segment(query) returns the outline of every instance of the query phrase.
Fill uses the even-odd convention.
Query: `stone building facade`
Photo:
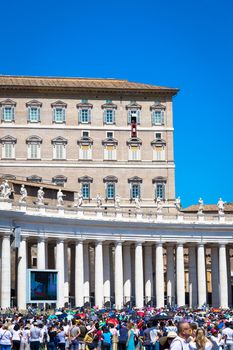
[[[168,209],[172,206],[175,196],[174,174],[173,131],[172,98],[177,94],[178,89],[129,82],[125,80],[100,79],[23,77],[0,76],[0,111],[1,115],[0,134],[0,174],[14,176],[18,179],[38,181],[62,185],[76,191],[82,190],[84,199],[87,205],[92,205],[93,200],[99,192],[108,207],[113,205],[116,194],[121,196],[122,205],[130,207],[134,198],[138,196],[143,207],[153,207],[155,201],[158,196],[163,199]]]

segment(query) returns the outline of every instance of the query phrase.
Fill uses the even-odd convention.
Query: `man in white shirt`
[[[230,323],[229,322],[225,322],[225,327],[222,331],[222,335],[225,340],[226,348],[228,350],[233,350],[233,331],[230,327]]]
[[[188,339],[190,336],[191,330],[190,326],[188,322],[181,322],[179,323],[178,324],[178,335],[172,342],[170,348],[170,350],[189,350],[189,346]]]

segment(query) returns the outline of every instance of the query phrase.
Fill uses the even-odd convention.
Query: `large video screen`
[[[47,270],[43,271],[37,270],[29,270],[29,301],[33,303],[34,302],[56,302],[57,300],[57,282],[58,272],[56,271]]]

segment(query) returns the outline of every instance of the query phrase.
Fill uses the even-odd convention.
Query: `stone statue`
[[[27,191],[23,183],[21,186],[20,192],[21,196],[20,198],[20,202],[26,202],[27,196]]]
[[[76,195],[75,199],[75,203],[74,206],[77,207],[81,207],[83,202],[83,195],[81,189]]]
[[[98,193],[96,197],[97,208],[98,207],[99,209],[102,205],[102,199],[99,193]]]
[[[10,186],[8,182],[8,180],[6,180],[1,184],[0,189],[0,197],[5,199],[9,199],[10,196],[13,191],[12,191]]]
[[[118,209],[120,208],[120,204],[121,198],[118,194],[115,196],[115,208]]]
[[[43,186],[42,188],[41,186],[37,193],[37,200],[38,204],[42,205],[43,203],[44,205],[44,194],[45,194],[43,190]]]
[[[156,201],[157,209],[157,213],[160,214],[162,213],[162,209],[163,207],[162,202],[160,197],[157,197]]]
[[[204,206],[204,202],[202,198],[199,198],[199,202],[198,200],[199,205],[198,212],[201,213],[203,212]]]
[[[62,206],[64,204],[63,197],[65,196],[61,190],[60,188],[59,191],[57,193],[57,204],[58,206]]]
[[[217,204],[219,213],[224,213],[224,208],[225,202],[221,199],[223,198],[219,198],[218,203]]]
[[[136,209],[140,209],[141,208],[141,204],[140,201],[139,196],[138,196],[134,198],[134,202]]]
[[[178,196],[175,201],[175,205],[178,210],[180,210],[181,206],[181,201],[180,196]]]

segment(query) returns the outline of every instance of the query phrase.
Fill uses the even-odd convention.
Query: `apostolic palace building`
[[[39,77],[0,76],[0,250],[1,254],[0,279],[0,305],[3,309],[14,305],[23,310],[28,304],[45,302],[49,304],[81,306],[85,304],[100,306],[112,304],[119,308],[126,304],[139,307],[146,305],[161,307],[168,305],[199,307],[205,304],[226,308],[232,305],[232,284],[233,204],[220,201],[215,205],[205,205],[200,198],[199,204],[184,209],[175,194],[175,175],[173,133],[173,100],[179,89],[112,79],[61,78]],[[45,273],[56,272],[56,291],[51,291],[52,282],[49,276],[50,287],[45,287]],[[47,298],[50,292],[56,294],[55,300]],[[30,271],[35,271],[32,284]]]

